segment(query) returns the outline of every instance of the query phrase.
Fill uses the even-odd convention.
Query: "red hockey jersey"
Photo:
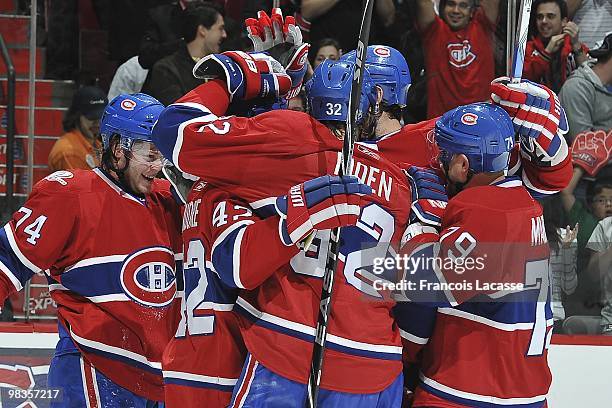
[[[60,341],[57,352],[76,351],[75,344],[87,360],[112,381],[138,395],[155,400],[163,400],[161,365],[162,352],[175,331],[178,320],[178,302],[174,301],[177,288],[175,276],[176,261],[180,261],[179,211],[171,195],[167,181],[155,180],[151,194],[140,200],[125,192],[100,170],[59,171],[45,178],[35,186],[29,198],[0,232],[0,301],[21,288],[34,273],[47,274],[52,298],[57,303],[60,332],[65,335]]]
[[[225,273],[234,263],[235,257],[240,257],[241,243],[246,244],[243,250],[251,253],[247,245],[266,246],[266,255],[248,256],[245,260],[249,266],[249,278],[243,282],[249,286],[256,284],[255,279],[264,279],[279,266],[287,264],[298,251],[296,246],[288,247],[281,244],[278,232],[278,219],[261,220],[253,214],[247,203],[238,200],[226,191],[198,181],[190,192],[183,216],[184,268],[184,294],[182,298],[182,317],[175,338],[171,340],[164,353],[163,370],[167,407],[225,407],[229,405],[233,388],[239,377],[247,354],[239,328],[238,317],[233,311],[239,289],[231,272]],[[239,243],[234,249],[233,242]]]
[[[415,398],[414,407],[544,406],[551,379],[546,356],[552,330],[548,268],[548,249],[541,207],[530,195],[518,178],[509,178],[493,185],[468,188],[450,200],[443,219],[443,231],[439,234],[420,235],[408,242],[406,248],[413,251],[411,257],[441,257],[438,266],[420,270],[407,278],[423,288],[423,281],[434,284],[422,293],[406,291],[407,296],[438,303],[437,315],[431,332],[422,335],[429,341],[423,351],[421,382]],[[486,373],[474,381],[474,372]]]
[[[373,148],[383,154],[386,159],[398,164],[402,163],[422,167],[437,167],[437,162],[438,150],[436,145],[434,136],[435,118],[415,124],[408,124],[404,126],[399,130],[388,134],[375,141]]]
[[[213,81],[194,90],[162,114],[154,131],[154,137],[164,154],[171,155],[175,164],[184,171],[221,186],[232,194],[248,201],[259,217],[278,219],[273,208],[276,197],[285,194],[291,186],[321,175],[339,172],[341,143],[325,126],[306,114],[292,111],[272,111],[252,118],[218,117],[227,107],[227,91],[219,82]],[[364,207],[358,226],[344,228],[327,341],[322,387],[333,390],[358,393],[378,392],[390,384],[401,371],[401,345],[399,331],[392,314],[393,301],[374,290],[371,282],[378,277],[371,273],[373,257],[389,255],[390,243],[398,243],[407,220],[410,203],[409,187],[401,170],[368,147],[357,145],[352,173],[374,189],[370,205]],[[233,249],[233,256],[212,263],[220,275],[231,276],[237,287],[249,289],[238,297],[235,309],[241,313],[244,339],[248,349],[265,367],[294,381],[307,383],[329,236],[329,231],[320,231],[308,252],[301,251],[286,264],[266,273],[271,276],[264,281],[253,276],[251,264],[260,258],[269,263],[270,242],[245,241],[240,233],[230,234],[223,246]]]

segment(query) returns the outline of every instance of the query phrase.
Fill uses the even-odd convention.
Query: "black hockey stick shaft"
[[[316,408],[322,372],[328,325],[331,312],[331,303],[333,287],[339,252],[340,228],[334,228],[331,233],[323,280],[321,297],[310,371],[305,406],[309,408]],[[342,160],[342,166],[339,171],[340,175],[350,175],[354,147],[357,137],[356,122],[362,87],[364,65],[369,38],[370,26],[374,0],[365,0],[364,9],[356,53],[355,67],[352,80],[350,97],[348,106],[349,114],[347,119],[345,136],[343,141]]]
[[[512,83],[519,83],[522,77],[525,54],[531,10],[532,0],[521,0],[521,4],[519,14],[519,21],[516,34],[511,76]],[[513,16],[509,17],[513,19]]]

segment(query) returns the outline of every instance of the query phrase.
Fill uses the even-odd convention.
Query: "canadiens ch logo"
[[[456,67],[460,68],[465,67],[469,65],[476,59],[476,55],[471,52],[471,45],[469,40],[465,40],[461,43],[456,43],[448,44],[447,47],[449,55],[449,60],[450,64]]]
[[[389,48],[382,46],[376,46],[373,50],[374,53],[379,56],[384,57],[388,57],[390,56],[390,52]]]
[[[121,108],[127,111],[133,111],[137,104],[136,103],[136,102],[130,99],[125,99],[120,103]]]
[[[124,291],[128,297],[137,302],[147,306],[158,307],[164,307],[171,303],[175,296],[176,292],[176,283],[174,254],[170,249],[162,247],[150,247],[138,251],[127,257],[122,266],[120,277],[121,284]]]
[[[478,124],[477,123],[478,117],[476,114],[470,113],[464,113],[461,118],[461,122],[466,125],[470,125],[470,126]]]

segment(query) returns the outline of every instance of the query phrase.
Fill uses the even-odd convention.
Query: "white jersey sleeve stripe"
[[[42,269],[29,260],[26,256],[22,253],[17,244],[11,228],[10,223],[7,223],[4,227],[5,232],[10,246],[13,252],[18,258],[21,262],[24,265],[34,273],[39,273]]]
[[[400,328],[399,330],[400,334],[401,337],[413,343],[421,345],[426,345],[429,340],[429,338],[423,338],[412,334]]]
[[[210,112],[209,110],[202,105],[192,104],[176,104],[175,106],[185,105],[193,108],[197,108],[203,110],[203,116],[195,118],[184,122],[179,125],[177,137],[172,154],[172,161],[179,170],[184,172],[179,162],[179,158],[182,147],[184,135],[184,131],[186,127],[192,124],[197,123],[207,123],[212,122],[218,119],[218,117]]]
[[[0,272],[4,273],[11,282],[17,291],[20,291],[23,287],[21,283],[5,264],[0,261]]]
[[[439,391],[465,399],[486,403],[511,406],[512,405],[528,404],[542,402],[546,397],[546,395],[539,395],[531,397],[519,398],[501,398],[487,395],[483,395],[461,391],[444,385],[421,374],[420,377],[425,384]]]

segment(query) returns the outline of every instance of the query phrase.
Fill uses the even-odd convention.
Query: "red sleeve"
[[[296,245],[286,246],[281,242],[279,231],[279,217],[275,215],[264,219],[258,218],[251,210],[247,204],[232,197],[226,192],[218,189],[206,191],[201,197],[203,201],[199,224],[204,230],[211,247],[209,259],[213,268],[223,281],[229,286],[240,288],[252,289],[258,286],[280,267],[287,264],[293,256],[300,252]]]
[[[33,190],[29,198],[20,209],[15,212],[10,220],[0,231],[0,301],[4,300],[9,294],[20,290],[33,275],[52,268],[59,260],[65,257],[64,250],[66,246],[76,240],[75,226],[78,222],[79,204],[70,191],[70,179],[60,179],[62,182],[45,180],[38,183]]]
[[[568,153],[560,162],[548,167],[539,166],[534,162],[527,160],[522,160],[523,167],[522,180],[530,192],[534,191],[546,195],[554,194],[566,188],[571,180],[573,170],[571,157]]]
[[[176,103],[197,103],[205,106],[214,114],[218,116],[224,115],[229,106],[230,100],[229,93],[225,84],[222,80],[213,80],[198,86],[177,100]]]
[[[538,81],[543,77],[544,77],[550,66],[550,56],[543,50],[536,49],[533,40],[527,42],[526,46],[523,73],[524,78],[534,81]]]
[[[78,215],[80,211],[80,205],[73,192],[69,190],[71,186],[55,181],[42,180],[37,185],[24,205],[14,214],[5,231],[13,236],[8,241],[14,241],[15,245],[12,249],[16,252],[23,263],[36,273],[50,268],[61,257],[65,246],[73,241],[75,234],[74,226],[78,223]],[[69,179],[64,179],[63,183],[70,183]]]
[[[511,154],[509,169],[509,175],[515,175],[520,176],[525,186],[534,198],[538,198],[556,193],[566,188],[570,181],[572,176],[572,164],[571,157],[567,143],[564,137],[558,134],[554,136],[559,140],[560,145],[557,151],[553,156],[541,161],[535,160],[528,154],[521,150],[520,144],[516,144]]]

